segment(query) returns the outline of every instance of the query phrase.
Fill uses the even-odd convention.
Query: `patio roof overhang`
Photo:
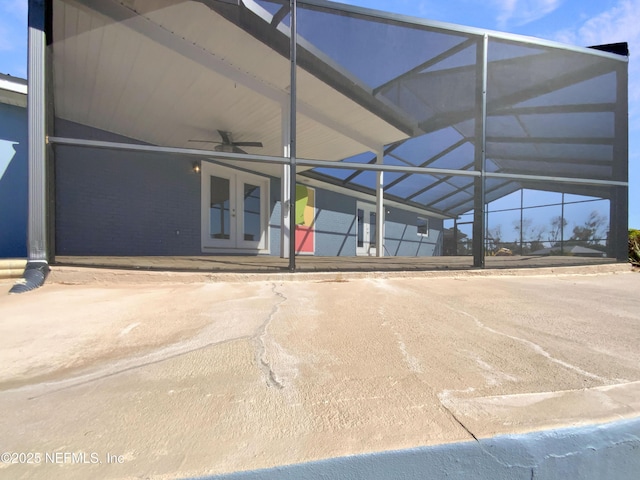
[[[216,129],[233,132],[235,141],[249,140],[263,142],[264,148],[257,150],[247,149],[248,153],[282,156],[282,116],[288,114],[289,61],[278,40],[269,45],[246,32],[247,25],[260,22],[265,29],[270,25],[246,8],[219,2],[135,1],[135,10],[119,3],[101,0],[55,0],[54,30],[55,110],[58,117],[155,145],[193,148],[190,138],[217,138]],[[338,160],[406,137],[409,126],[393,108],[371,96],[358,102],[304,70],[301,81],[310,86],[298,95],[300,156],[330,160]],[[337,70],[332,70],[334,77],[346,82]],[[123,56],[123,44],[132,47]]]

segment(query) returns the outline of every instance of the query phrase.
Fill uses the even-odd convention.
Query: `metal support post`
[[[289,197],[290,201],[289,216],[290,233],[289,248],[289,271],[295,272],[296,266],[295,258],[296,240],[296,165],[296,67],[297,60],[296,58],[297,52],[297,9],[296,0],[290,0],[290,97],[289,146],[290,174],[290,193]]]
[[[478,42],[476,60],[477,69],[476,90],[475,142],[475,170],[481,172],[481,176],[474,179],[474,212],[473,235],[473,265],[477,268],[484,268],[485,264],[485,186],[486,130],[487,106],[487,65],[488,35],[484,34],[481,42]]]

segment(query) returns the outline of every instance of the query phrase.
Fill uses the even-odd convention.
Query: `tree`
[[[514,221],[514,228],[517,232],[521,233],[521,237],[525,245],[529,243],[528,247],[522,246],[522,253],[524,254],[544,248],[544,244],[542,240],[544,234],[547,228],[543,225],[534,226],[532,218],[525,218],[521,221]]]
[[[576,225],[573,229],[573,234],[570,240],[577,242],[575,243],[590,245],[597,245],[604,235],[604,227],[607,221],[606,217],[594,210],[589,215],[583,225]]]
[[[551,229],[549,233],[549,238],[552,243],[552,246],[561,241],[562,239],[562,232],[565,226],[566,227],[568,223],[566,219],[561,216],[557,216],[552,218],[551,223]]]
[[[501,247],[502,233],[501,225],[496,225],[495,227],[488,229],[487,242],[487,250],[497,250]]]

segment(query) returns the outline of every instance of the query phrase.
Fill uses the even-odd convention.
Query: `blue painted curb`
[[[266,469],[203,477],[199,480],[290,480],[313,479],[376,480],[398,479],[409,480],[441,479],[532,480],[599,480],[603,479],[636,480],[640,477],[640,418],[604,424],[552,430],[518,435],[507,435],[467,442],[343,457]]]

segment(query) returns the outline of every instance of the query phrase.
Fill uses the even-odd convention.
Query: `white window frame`
[[[416,221],[417,235],[421,237],[429,237],[429,218],[424,216],[423,216],[418,215]],[[421,220],[425,222],[426,229],[426,233],[424,233],[420,232],[420,222]]]

